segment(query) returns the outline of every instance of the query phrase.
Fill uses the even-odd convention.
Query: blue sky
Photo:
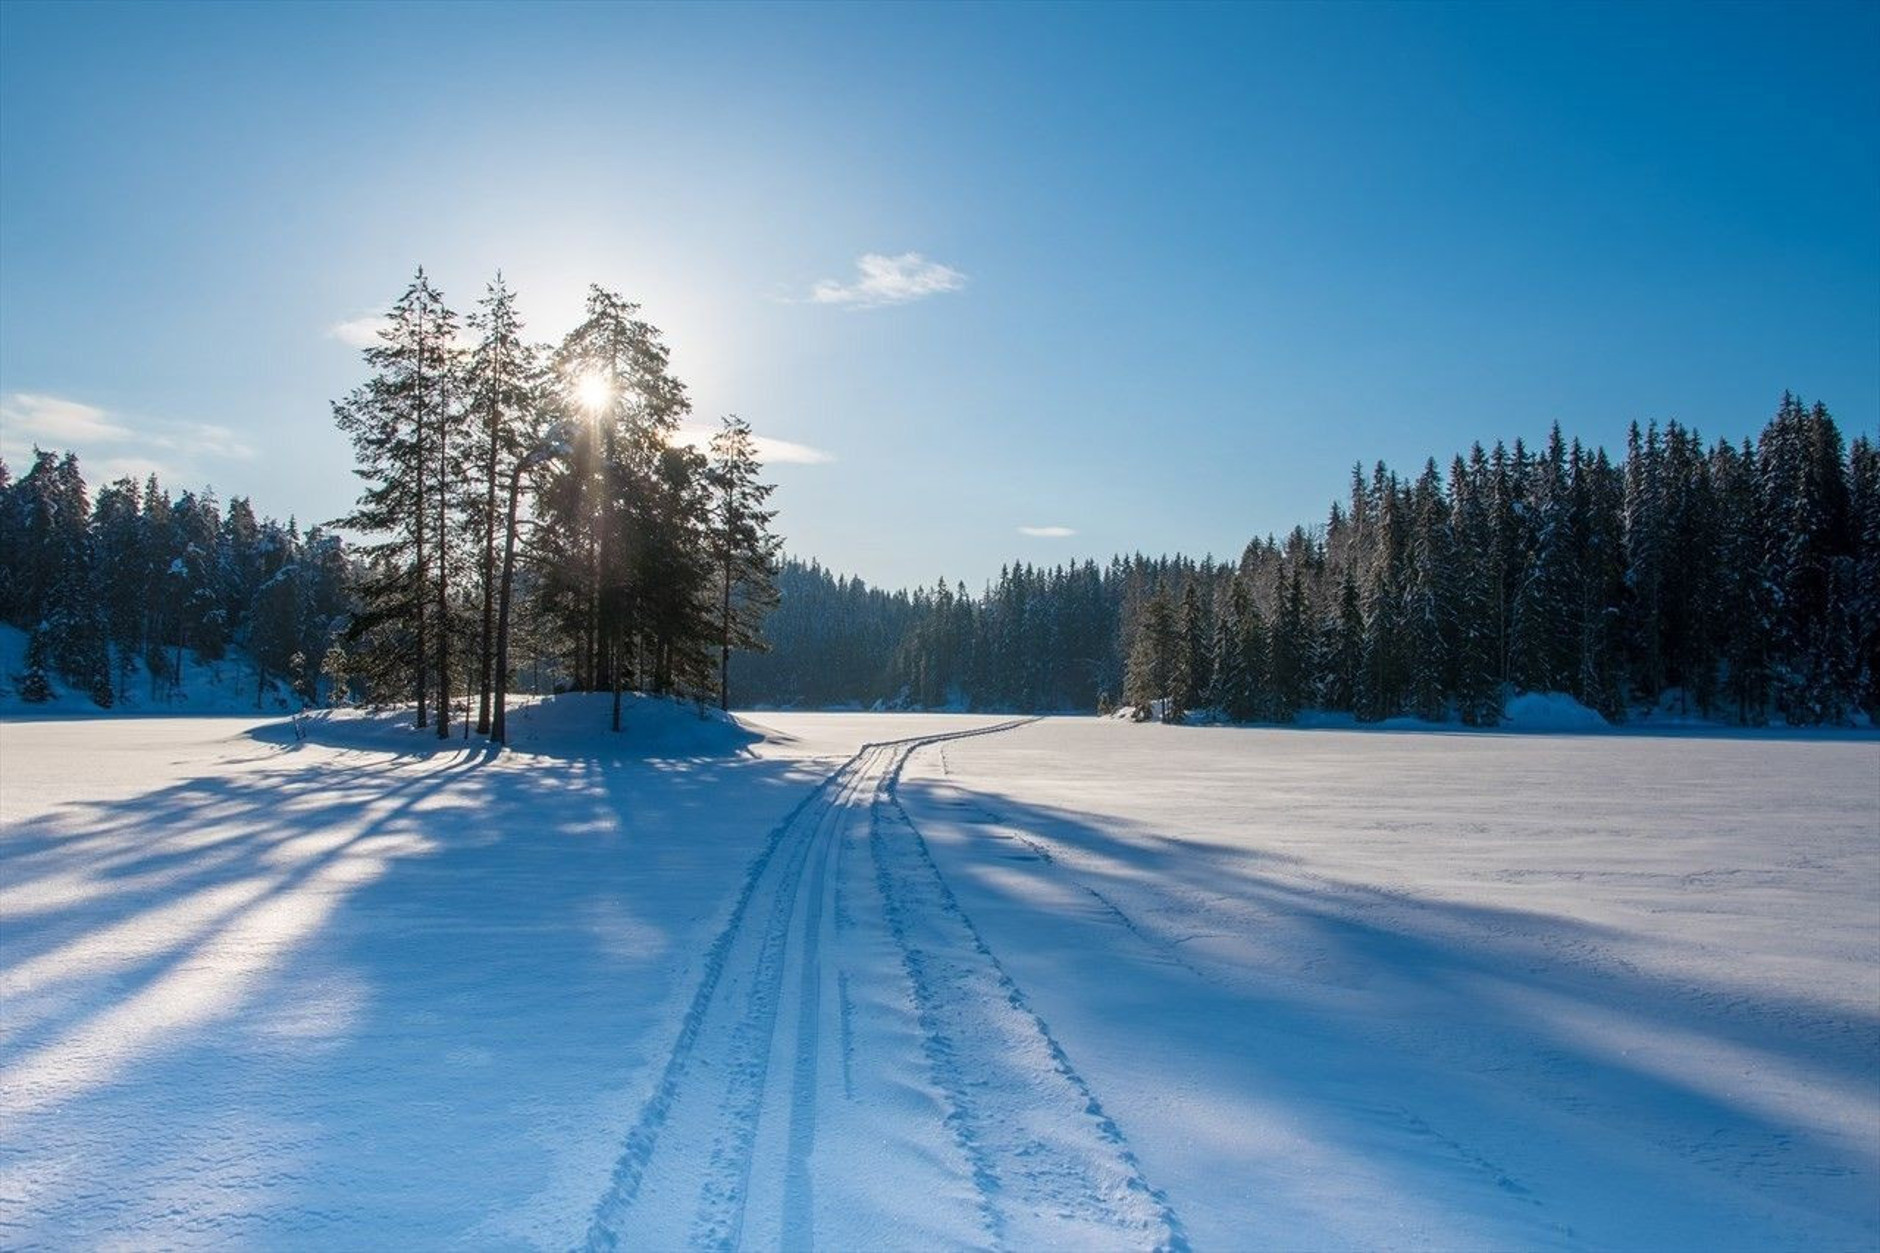
[[[1393,6],[1079,7],[29,6],[0,7],[0,441],[15,468],[32,440],[79,448],[93,480],[141,465],[314,522],[343,513],[357,488],[327,405],[362,377],[344,326],[384,306],[422,262],[461,309],[501,266],[540,338],[568,329],[589,281],[624,291],[664,330],[702,421],[736,410],[796,459],[773,466],[789,547],[876,582],[983,581],[1011,558],[1045,563],[1120,550],[1236,553],[1249,536],[1320,519],[1356,459],[1412,468],[1484,439],[1542,436],[1549,424],[1615,446],[1631,420],[1675,418],[1736,439],[1761,427],[1785,386],[1827,402],[1849,432],[1876,430],[1880,400],[1880,6]]]

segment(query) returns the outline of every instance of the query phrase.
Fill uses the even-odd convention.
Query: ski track
[[[898,960],[899,1008],[918,1046],[922,1074],[869,1076],[926,1092],[969,1188],[976,1242],[996,1247],[1083,1246],[1186,1249],[1184,1230],[1162,1193],[1149,1185],[1125,1137],[958,903],[896,792],[904,763],[919,748],[1020,727],[1022,719],[962,732],[868,744],[823,780],[770,835],[746,876],[723,929],[706,951],[699,983],[651,1092],[628,1133],[609,1186],[593,1212],[585,1247],[808,1248],[827,1230],[817,1211],[818,1137],[851,1129],[863,1072],[897,1061],[858,1050],[851,976],[869,962],[868,925]],[[874,891],[844,892],[851,842],[866,840]],[[880,985],[883,957],[876,954],[869,978]],[[846,1123],[823,1104],[826,1096],[845,1108]]]

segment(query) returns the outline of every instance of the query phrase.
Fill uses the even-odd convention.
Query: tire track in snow
[[[835,796],[845,775],[857,766],[867,747],[825,777],[774,829],[750,867],[728,920],[708,950],[699,986],[687,1010],[658,1081],[626,1139],[624,1150],[617,1162],[609,1188],[595,1208],[586,1243],[590,1250],[612,1250],[621,1247],[624,1218],[639,1194],[643,1179],[699,1042],[708,1012],[727,968],[729,957],[767,870],[791,833],[807,823],[815,824],[836,803]]]
[[[746,875],[729,917],[707,952],[703,973],[655,1085],[628,1134],[609,1186],[593,1212],[585,1246],[596,1250],[645,1245],[735,1248],[748,1241],[806,1247],[817,1238],[815,1194],[818,1133],[857,1128],[821,1105],[823,1096],[853,1096],[855,1063],[847,963],[861,958],[841,890],[844,847],[851,837],[869,840],[879,898],[869,908],[909,984],[907,1029],[923,1046],[886,1071],[927,1086],[971,1174],[985,1235],[994,1245],[1078,1242],[1185,1248],[1182,1230],[1161,1194],[1148,1186],[1124,1138],[959,907],[894,793],[902,767],[915,748],[1022,726],[1024,719],[968,731],[867,745],[820,782],[772,833]]]
[[[928,1055],[951,1108],[948,1120],[972,1168],[990,1244],[1023,1248],[1070,1244],[1084,1247],[1145,1246],[1185,1251],[1185,1231],[1163,1192],[1149,1185],[1126,1138],[959,904],[897,793],[910,747],[890,765],[871,840],[892,934],[901,948],[928,1041]]]
[[[849,801],[864,787],[880,749],[867,745],[840,773],[843,777],[832,803],[817,814],[805,837],[794,844],[762,934],[745,1014],[731,1038],[729,1053],[718,1066],[730,1079],[690,1241],[695,1248],[736,1248],[741,1240],[761,1113],[766,1102],[772,1058],[784,995],[785,961],[807,865],[849,813]],[[806,1076],[813,1085],[817,1048],[814,1005],[797,1020],[808,1032],[798,1037],[793,1080]],[[815,951],[819,944],[821,880],[810,897],[811,920],[801,937],[807,946],[802,964],[805,988],[819,975]],[[796,1175],[794,1160],[786,1162],[786,1180]],[[789,1144],[797,1147],[794,1129]]]

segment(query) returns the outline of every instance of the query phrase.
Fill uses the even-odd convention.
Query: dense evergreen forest
[[[109,708],[138,681],[148,688],[135,694],[154,703],[170,699],[183,674],[184,649],[210,662],[239,646],[256,668],[257,693],[276,680],[312,700],[323,667],[345,688],[345,651],[337,646],[352,612],[354,563],[340,537],[318,526],[303,534],[295,523],[258,518],[247,498],[232,498],[224,508],[208,489],[172,495],[154,478],[116,480],[90,499],[76,456],[36,450],[34,462],[16,482],[0,463],[0,620],[30,632],[23,672],[6,676],[29,703],[49,699],[55,677],[86,692],[98,706]]]
[[[1354,468],[1348,495],[1321,525],[1251,542],[1236,562],[1133,556],[1046,569],[1013,564],[977,596],[959,585],[890,593],[793,559],[780,571],[781,606],[768,625],[773,651],[739,658],[734,668],[742,698],[755,702],[1088,711],[1114,702],[1175,719],[1200,711],[1235,721],[1288,722],[1305,709],[1351,712],[1367,722],[1405,715],[1491,725],[1515,691],[1566,692],[1615,721],[1657,704],[1743,723],[1825,724],[1880,714],[1880,454],[1864,436],[1848,447],[1827,410],[1787,395],[1758,440],[1710,445],[1678,423],[1633,430],[1621,461],[1553,432],[1544,449],[1475,447],[1442,470],[1432,459],[1415,476]]]

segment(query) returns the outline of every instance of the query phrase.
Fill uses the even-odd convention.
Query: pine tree
[[[93,509],[92,527],[95,558],[108,640],[113,650],[118,687],[122,690],[144,650],[149,614],[149,585],[145,532],[146,522],[141,509],[142,494],[136,481],[123,477],[100,491]]]
[[[1852,684],[1855,702],[1873,722],[1880,722],[1880,448],[1865,435],[1854,440],[1849,451],[1849,484],[1850,508],[1855,524],[1851,605],[1854,626],[1852,634],[1854,665]]]
[[[1495,598],[1498,561],[1495,550],[1490,498],[1492,489],[1489,464],[1481,444],[1475,444],[1466,467],[1459,456],[1452,465],[1450,478],[1454,541],[1454,579],[1456,594],[1452,693],[1462,722],[1471,726],[1494,726],[1500,722],[1503,709],[1500,660],[1498,651],[1499,611]]]
[[[361,608],[349,627],[350,640],[374,654],[369,668],[387,682],[402,674],[414,693],[416,726],[430,725],[429,699],[436,681],[440,735],[448,735],[447,684],[442,666],[435,668],[430,633],[444,632],[448,624],[429,615],[432,598],[448,579],[436,484],[447,476],[451,414],[449,387],[455,319],[421,269],[392,309],[380,343],[363,351],[373,377],[333,408],[337,425],[353,439],[358,475],[369,484],[343,525],[380,538],[360,548],[367,570],[359,588]],[[447,661],[447,644],[434,655]]]
[[[1628,591],[1629,669],[1632,676],[1632,695],[1655,701],[1667,683],[1663,651],[1663,590],[1668,544],[1659,437],[1654,423],[1642,438],[1636,422],[1630,428],[1624,472],[1624,535]]]
[[[721,430],[712,438],[708,482],[712,495],[711,550],[719,587],[717,642],[720,649],[718,683],[719,708],[729,710],[729,662],[734,649],[762,651],[768,647],[761,632],[762,622],[777,603],[775,571],[779,542],[769,529],[776,512],[765,507],[774,486],[762,482],[755,440],[747,423],[734,415],[724,417]],[[930,682],[922,697],[932,702],[940,695],[940,684]],[[938,593],[947,596],[944,579]]]
[[[540,499],[550,522],[538,555],[545,577],[545,608],[558,617],[574,645],[573,676],[576,687],[614,692],[613,726],[619,730],[620,695],[630,681],[656,691],[669,690],[680,671],[703,675],[705,641],[710,640],[707,588],[711,571],[703,543],[703,459],[669,445],[680,419],[690,409],[683,385],[669,373],[667,352],[657,330],[639,318],[638,306],[596,286],[590,289],[585,320],[566,337],[556,355],[555,378],[575,436]]]
[[[1766,563],[1775,598],[1774,635],[1776,702],[1787,720],[1795,725],[1838,721],[1844,716],[1845,650],[1843,629],[1849,617],[1841,606],[1848,580],[1836,578],[1836,564],[1853,555],[1845,460],[1840,433],[1823,405],[1807,409],[1798,398],[1785,395],[1783,404],[1758,447],[1761,495],[1768,517]]]
[[[1179,630],[1176,613],[1165,589],[1158,588],[1144,606],[1130,653],[1126,677],[1124,700],[1135,708],[1138,721],[1153,718],[1156,705],[1161,703],[1164,721],[1180,721],[1181,710],[1173,698],[1175,685],[1186,678],[1178,674]]]
[[[1184,714],[1200,705],[1210,681],[1209,664],[1211,659],[1206,624],[1198,587],[1199,580],[1191,578],[1184,587],[1178,623],[1176,673],[1177,689],[1172,694]]]
[[[250,614],[250,637],[257,678],[256,699],[257,709],[262,706],[269,677],[291,679],[293,658],[301,656],[299,613],[302,601],[299,566],[286,554],[277,566],[253,592]]]
[[[1454,573],[1450,521],[1434,459],[1429,460],[1413,491],[1407,566],[1405,641],[1408,650],[1407,695],[1410,706],[1419,718],[1438,722],[1446,716],[1447,695],[1454,683],[1451,655],[1456,629],[1450,582]]]
[[[1291,722],[1309,701],[1311,689],[1310,656],[1310,631],[1302,571],[1298,564],[1292,564],[1289,569],[1276,573],[1274,596],[1276,607],[1271,632],[1268,671],[1269,714],[1276,722]]]
[[[334,640],[327,649],[321,662],[320,675],[326,686],[326,700],[328,708],[339,708],[350,701],[350,684],[349,659],[344,647],[338,640]]]
[[[501,599],[498,541],[506,542],[506,519],[515,512],[499,494],[505,479],[526,453],[540,391],[538,353],[524,341],[514,298],[499,272],[467,323],[478,338],[464,364],[464,403],[468,419],[468,461],[476,477],[466,508],[476,548],[480,616],[476,685],[478,694],[477,733],[491,733],[498,607]]]
[[[22,701],[31,704],[43,704],[53,699],[55,694],[49,681],[50,649],[45,629],[36,629],[30,634],[24,660],[25,670],[15,678],[17,693]]]
[[[1521,690],[1545,692],[1568,690],[1576,667],[1572,654],[1579,637],[1574,590],[1578,582],[1566,448],[1558,424],[1553,425],[1546,453],[1537,461],[1525,561],[1517,582],[1510,623],[1510,660],[1512,681]]]

